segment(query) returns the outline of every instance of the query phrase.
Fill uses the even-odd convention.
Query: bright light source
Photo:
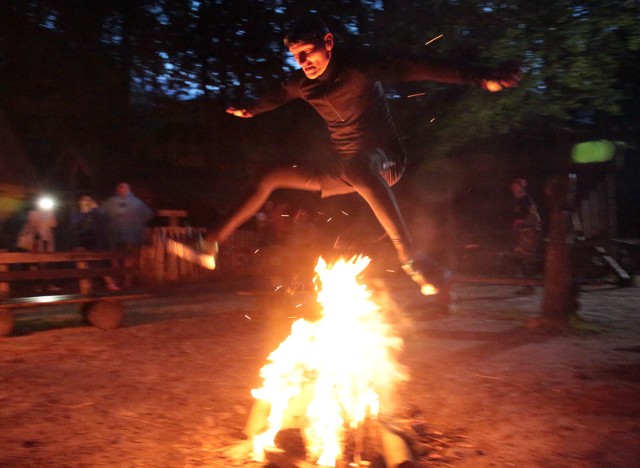
[[[48,211],[54,208],[55,204],[55,202],[53,198],[46,196],[42,196],[38,201],[38,205],[39,209],[43,210]]]

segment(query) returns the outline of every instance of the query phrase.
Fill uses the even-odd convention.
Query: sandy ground
[[[252,400],[249,390],[259,384],[258,372],[269,352],[287,335],[293,318],[315,302],[313,295],[291,295],[242,290],[236,285],[215,284],[207,287],[186,287],[158,292],[151,298],[128,303],[124,327],[107,332],[82,324],[76,311],[68,307],[41,309],[20,315],[15,336],[0,338],[0,467],[191,467],[260,466],[247,461],[229,458],[227,449],[241,443]],[[406,346],[401,358],[411,378],[398,388],[393,403],[382,416],[410,437],[424,466],[487,467],[640,467],[640,288],[597,288],[581,292],[581,326],[553,331],[526,326],[541,308],[542,290],[525,297],[515,295],[516,286],[456,285],[457,306],[451,315],[436,315],[430,302],[418,295],[412,285],[400,280],[378,281],[376,298],[388,310]]]

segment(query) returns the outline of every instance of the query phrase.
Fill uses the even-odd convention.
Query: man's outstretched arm
[[[284,82],[274,86],[257,99],[246,104],[246,107],[230,107],[226,109],[226,113],[242,118],[250,118],[265,112],[270,111],[282,106],[300,96],[295,92],[296,86],[288,82]]]
[[[453,84],[465,84],[480,87],[491,92],[495,92],[507,88],[516,86],[522,78],[522,72],[518,64],[506,63],[493,68],[464,65],[459,65],[437,60],[433,61],[425,61],[417,59],[396,59],[384,65],[380,64],[380,70],[384,75],[384,81],[430,81]]]

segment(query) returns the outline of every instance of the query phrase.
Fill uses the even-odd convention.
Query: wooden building
[[[37,190],[38,186],[37,174],[23,146],[15,134],[4,112],[0,108],[0,234],[0,249],[10,248],[11,241],[4,238],[11,235],[6,232],[10,230],[7,226],[11,218],[23,208],[30,194]]]

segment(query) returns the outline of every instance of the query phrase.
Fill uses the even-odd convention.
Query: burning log
[[[256,399],[253,404],[245,427],[245,435],[250,439],[263,432],[267,429],[267,420],[271,407],[270,403],[260,399]]]
[[[381,441],[381,453],[384,459],[387,468],[410,468],[416,466],[414,455],[405,438],[396,432],[391,430],[386,424],[378,421],[377,427]]]
[[[285,429],[278,432],[275,439],[276,447],[285,451],[289,456],[303,460],[307,457],[306,448],[303,434],[299,428],[293,428],[289,429]]]
[[[298,460],[290,456],[285,450],[275,447],[266,447],[264,451],[265,455],[266,466],[269,468],[306,468],[306,466],[311,466],[303,460]]]
[[[336,461],[336,468],[409,468],[417,466],[416,458],[406,438],[383,422],[375,420],[369,421],[352,431],[350,449],[345,451],[344,459]],[[286,429],[280,431],[276,437],[275,446],[265,447],[264,453],[267,466],[274,468],[304,468],[318,466],[306,460],[306,453],[304,437],[300,429]]]

